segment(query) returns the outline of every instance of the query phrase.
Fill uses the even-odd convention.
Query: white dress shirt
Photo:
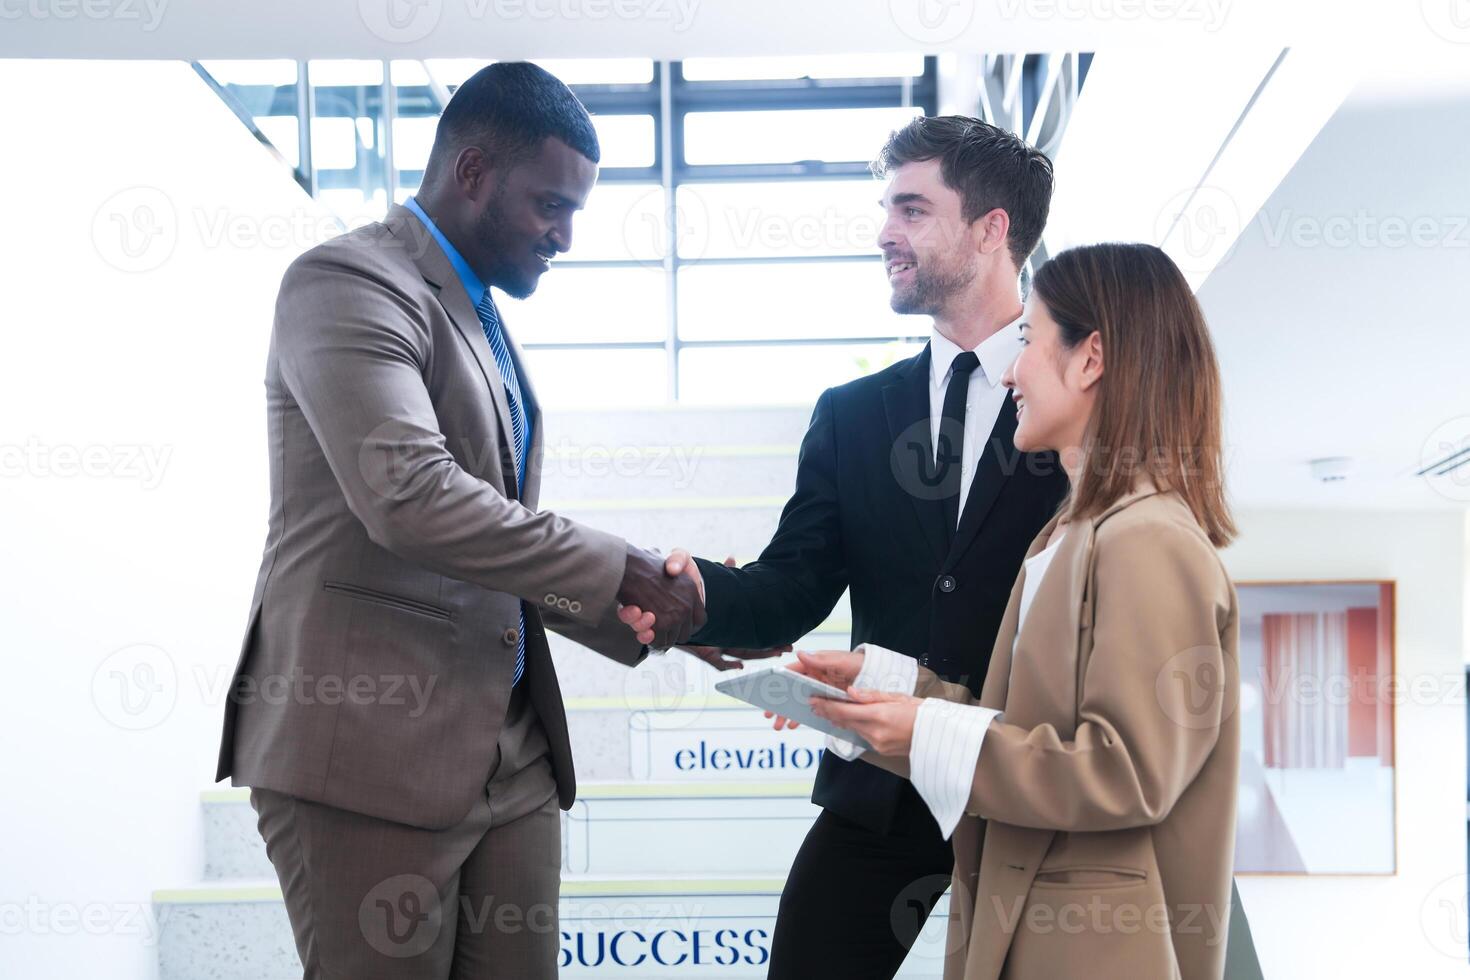
[[[999,710],[926,697],[918,707],[909,753],[911,781],[931,811],[945,839],[950,837],[962,816],[968,800],[985,735],[992,721],[1003,714]],[[868,643],[857,648],[864,653],[864,663],[853,685],[893,693],[913,694],[919,667],[914,659]],[[1027,559],[1018,614],[1018,636],[1038,589],[1065,534],[1055,536],[1044,550]],[[842,758],[852,760],[862,752],[853,744],[828,736],[827,748]]]
[[[1009,392],[999,381],[1021,350],[1020,324],[1022,317],[1018,317],[974,348],[980,364],[970,375],[966,404],[966,415],[963,436],[960,511],[968,497],[979,459]],[[931,443],[937,458],[939,433],[943,407],[954,359],[962,352],[961,348],[936,329],[931,330],[930,346],[931,358],[930,396]]]

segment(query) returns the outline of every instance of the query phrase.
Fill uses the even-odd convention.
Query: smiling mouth
[[[892,279],[902,274],[916,269],[918,263],[910,261],[893,261],[888,264],[887,270],[889,278]]]

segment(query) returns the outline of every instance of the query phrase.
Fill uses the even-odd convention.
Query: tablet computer
[[[851,743],[864,750],[872,747],[856,732],[842,728],[812,712],[809,702],[810,697],[825,697],[843,701],[852,701],[845,691],[791,670],[784,665],[740,672],[736,676],[716,682],[715,687],[720,692],[785,717],[816,730]]]

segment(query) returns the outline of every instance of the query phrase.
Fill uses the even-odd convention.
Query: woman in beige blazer
[[[1230,904],[1239,744],[1236,596],[1216,550],[1235,534],[1222,487],[1220,380],[1204,318],[1182,275],[1165,254],[1153,246],[1109,244],[1064,251],[1038,271],[1022,330],[1027,344],[1004,380],[1018,406],[1017,449],[1058,451],[1072,479],[1072,495],[1035,541],[1012,593],[978,702],[963,685],[945,683],[913,660],[870,645],[856,651],[802,655],[800,669],[851,689],[857,703],[813,701],[820,714],[864,737],[874,748],[862,757],[912,779],[956,849],[946,978],[1023,980],[1220,980],[1224,964]]]

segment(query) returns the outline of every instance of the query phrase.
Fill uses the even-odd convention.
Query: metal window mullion
[[[303,59],[297,61],[296,109],[298,121],[298,150],[299,166],[307,192],[315,199],[318,191],[316,173],[312,158],[312,121],[315,114],[315,96],[310,85],[309,62]]]
[[[675,193],[674,166],[676,149],[674,136],[673,63],[665,59],[659,63],[659,113],[657,123],[660,141],[660,178],[665,200],[666,252],[664,256],[666,321],[665,351],[666,357],[666,396],[669,403],[676,403],[679,398],[679,353],[680,345],[677,318],[678,294],[678,216]]]
[[[381,102],[381,153],[384,171],[384,179],[386,195],[386,207],[392,207],[395,203],[396,190],[398,179],[394,153],[394,125],[397,113],[397,95],[392,76],[392,62],[384,58],[382,62],[384,77]]]

